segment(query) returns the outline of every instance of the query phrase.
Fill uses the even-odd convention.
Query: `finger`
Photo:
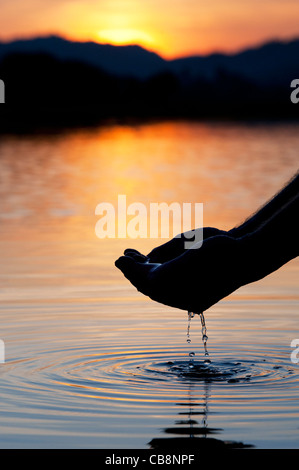
[[[115,262],[115,266],[122,271],[125,275],[135,268],[136,264],[136,262],[129,256],[120,256]]]
[[[144,255],[138,251],[134,249],[129,248],[124,251],[124,255],[132,257],[134,260],[139,262],[143,263],[148,261],[148,257]]]
[[[145,263],[141,263],[137,262],[130,256],[126,255],[127,256],[122,256],[115,261],[115,266],[122,271],[123,275],[139,290],[141,285],[143,284],[144,279],[146,276],[146,271],[144,271],[144,267],[147,266]]]
[[[183,242],[181,238],[173,238],[173,239],[155,248],[147,255],[150,262],[157,263],[163,263],[175,258],[184,250],[184,246]]]
[[[141,253],[137,250],[132,248],[128,248],[124,250],[124,254],[136,253],[140,254]]]

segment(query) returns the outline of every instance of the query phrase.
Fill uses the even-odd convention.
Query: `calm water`
[[[99,240],[95,235],[95,206],[102,201],[116,203],[118,194],[126,194],[128,202],[204,202],[204,224],[226,229],[240,222],[281,187],[298,168],[299,125],[260,125],[165,123],[137,126],[118,126],[35,137],[2,137],[0,141],[0,164],[1,330],[0,338],[5,341],[5,363],[0,365],[0,448],[74,448],[176,448],[180,442],[187,448],[202,448],[218,444],[230,446],[248,445],[265,448],[299,448],[299,366],[291,362],[291,341],[299,336],[298,314],[299,300],[298,284],[299,262],[295,260],[263,281],[243,288],[205,312],[210,363],[205,365],[201,323],[198,317],[192,318],[190,332],[191,343],[187,343],[187,313],[160,305],[141,295],[128,283],[114,266],[114,261],[126,247],[133,246],[146,253],[165,240]],[[194,352],[193,368],[189,367],[189,352]]]

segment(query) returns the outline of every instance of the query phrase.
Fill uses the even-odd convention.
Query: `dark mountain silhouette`
[[[109,73],[122,76],[132,76],[136,78],[146,78],[160,72],[164,67],[165,61],[158,55],[139,46],[115,46],[90,42],[74,42],[55,36],[42,37],[26,40],[18,40],[6,43],[0,42],[0,60],[9,54],[14,53],[48,54],[60,60],[69,60],[78,61],[102,69]]]
[[[219,70],[224,70],[231,75],[237,75],[259,85],[273,84],[280,85],[285,83],[286,78],[299,76],[299,39],[287,42],[275,41],[234,54],[213,54],[205,56],[191,56],[169,61],[165,60],[155,53],[138,46],[115,46],[90,42],[73,42],[57,36],[32,38],[0,43],[0,61],[9,54],[14,53],[48,54],[60,60],[71,60],[81,62],[101,69],[108,73],[121,76],[146,79],[159,73],[171,72],[186,80],[200,78],[207,80],[214,80]]]
[[[299,76],[299,39],[288,42],[281,42],[277,41],[268,43],[256,48],[246,50],[239,53],[229,55],[221,54],[212,54],[208,56],[201,56],[177,59],[171,62],[171,70],[182,75],[183,74],[193,78],[200,77],[210,80],[215,79],[219,70],[224,70],[231,75],[237,75],[255,84],[264,86],[283,85],[290,82],[294,77]]]
[[[138,46],[114,46],[73,42],[55,37],[0,43],[0,77],[5,83],[5,104],[0,105],[0,132],[11,131],[29,131],[46,127],[85,126],[96,124],[102,120],[113,119],[185,118],[192,119],[297,119],[299,115],[299,105],[293,104],[290,99],[291,90],[290,83],[295,78],[299,78],[299,40],[288,42],[274,42],[233,55],[217,54],[206,56],[190,57],[167,61],[157,55]]]

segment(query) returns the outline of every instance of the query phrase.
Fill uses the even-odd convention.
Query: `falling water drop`
[[[194,313],[193,313],[189,311],[188,312],[188,317],[187,334],[187,342],[190,343],[191,341],[190,336],[190,332],[191,320],[194,316]]]
[[[206,359],[210,356],[209,355],[207,348],[207,341],[208,339],[207,332],[204,315],[203,312],[199,314],[200,316],[202,328],[202,339],[204,347],[204,353],[206,358],[204,361],[205,363],[209,363],[211,362],[210,359]]]
[[[189,344],[191,343],[190,332],[191,320],[194,316],[194,313],[189,311],[188,312],[188,316],[187,333],[187,343]],[[190,369],[194,368],[193,358],[195,355],[195,353],[193,352],[189,352],[189,365],[188,363],[189,369]]]
[[[204,354],[205,358],[203,363],[208,364],[211,362],[209,358],[209,354],[207,348],[207,341],[208,339],[207,332],[204,315],[205,314],[201,313],[199,315],[201,320],[202,330],[202,339],[204,347]],[[191,320],[195,315],[195,313],[188,311],[188,315],[187,334],[187,343],[190,344],[191,342],[190,334]],[[196,354],[192,351],[190,352],[189,353],[189,368],[193,368],[194,367],[193,358]]]

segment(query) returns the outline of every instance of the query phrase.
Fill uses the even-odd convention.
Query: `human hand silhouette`
[[[189,232],[182,233],[178,235],[169,241],[153,249],[147,256],[149,261],[155,263],[162,263],[173,259],[182,254],[186,251],[185,243],[188,242],[188,243],[192,242],[192,238],[187,237],[186,234],[194,233],[194,240],[202,240],[218,235],[225,235],[228,233],[213,227],[204,227],[193,230]]]
[[[176,237],[168,242],[154,249],[146,256],[133,249],[127,249],[124,253],[115,263],[125,276],[138,290],[152,299],[169,306],[199,313],[207,309],[245,283],[244,274],[242,270],[242,257],[244,252],[242,239],[233,238],[227,232],[212,228],[203,228],[203,242],[200,248],[184,249],[184,237]]]
[[[203,231],[195,239],[203,239],[203,243],[198,243],[196,248],[185,249],[185,241],[190,241],[189,236],[186,240],[183,234],[154,249],[146,256],[133,249],[127,249],[115,264],[138,290],[154,300],[170,306],[198,313],[202,312],[243,285],[256,281],[265,277],[298,256],[298,226],[299,200],[299,172],[292,179],[279,193],[241,225],[227,232],[210,227],[198,229]]]

